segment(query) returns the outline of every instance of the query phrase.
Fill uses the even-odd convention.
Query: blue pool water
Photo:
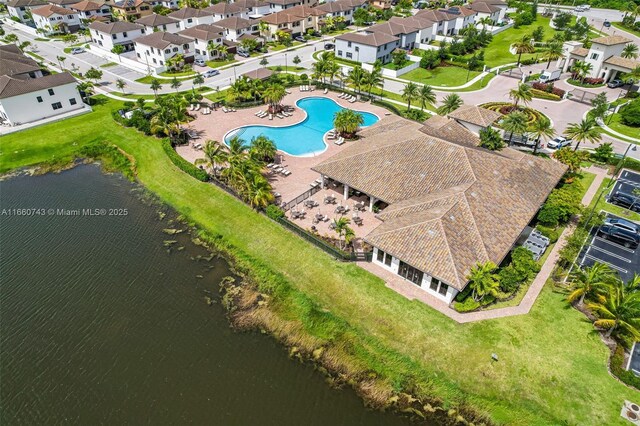
[[[299,123],[284,127],[275,127],[254,125],[241,127],[230,132],[225,137],[225,144],[236,135],[248,143],[254,137],[263,135],[274,141],[278,149],[291,155],[298,156],[309,156],[323,152],[326,148],[323,138],[325,133],[333,128],[333,122],[334,114],[343,108],[331,99],[320,97],[312,97],[299,100],[295,105],[306,111],[306,119]],[[364,121],[363,127],[369,126],[380,120],[376,115],[366,112],[358,111],[363,115]],[[272,123],[276,124],[278,119],[274,118]],[[300,116],[299,110],[296,115]]]

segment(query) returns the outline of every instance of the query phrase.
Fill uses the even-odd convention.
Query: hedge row
[[[555,94],[546,92],[547,91],[540,90],[533,88],[535,89],[531,89],[531,94],[532,92],[533,97],[543,99],[558,101],[562,98],[561,97]]]
[[[532,88],[541,91],[554,94],[561,98],[565,95],[566,91],[558,88],[554,87],[554,84],[552,83],[547,84],[539,82],[535,82],[532,84]]]
[[[612,357],[610,364],[611,372],[623,382],[640,390],[640,378],[636,376],[633,372],[626,370],[624,366],[624,355],[625,351],[622,345],[617,345]]]
[[[208,181],[208,174],[203,170],[197,167],[193,164],[186,160],[177,153],[174,149],[169,139],[164,138],[161,142],[163,149],[174,165],[186,173],[200,181],[204,182]]]

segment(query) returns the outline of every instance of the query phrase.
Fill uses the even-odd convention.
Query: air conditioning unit
[[[640,405],[629,401],[625,401],[622,408],[621,413],[621,417],[622,417],[628,420],[632,423],[640,426]]]

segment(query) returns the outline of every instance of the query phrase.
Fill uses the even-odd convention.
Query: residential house
[[[370,0],[370,5],[375,8],[382,10],[390,9],[392,6],[392,0]]]
[[[235,17],[248,18],[247,9],[241,6],[236,3],[231,3],[221,2],[203,9],[204,11],[213,14],[213,23],[227,18]]]
[[[82,0],[47,0],[47,2],[51,5],[69,9],[71,6],[75,4],[80,2]]]
[[[70,4],[69,9],[78,13],[83,27],[85,26],[85,23],[96,20],[105,21],[107,22],[111,20],[111,8],[107,4],[88,0],[83,0],[79,2],[71,5]]]
[[[10,17],[18,18],[21,22],[25,22],[32,21],[31,13],[32,9],[38,8],[47,5],[47,3],[43,1],[39,0],[9,0],[7,3],[7,10]]]
[[[194,50],[196,59],[203,59],[206,61],[220,58],[220,53],[216,48],[211,49],[210,47],[224,45],[224,29],[215,25],[207,24],[202,24],[180,31],[179,35],[192,39],[194,43]]]
[[[498,152],[479,148],[479,138],[452,119],[435,115],[422,124],[391,115],[360,132],[361,143],[348,145],[343,150],[313,167],[322,177],[323,187],[329,180],[343,190],[347,199],[351,190],[365,194],[380,212],[376,216],[383,222],[364,237],[364,241],[373,247],[373,264],[404,279],[406,285],[415,286],[447,304],[468,284],[467,276],[477,263],[493,262],[499,265],[506,257],[566,170],[561,163],[508,148]]]
[[[629,58],[623,58],[621,54],[627,44],[633,41],[623,36],[615,35],[596,38],[591,41],[591,48],[584,48],[582,42],[566,42],[565,46],[569,45],[574,48],[566,53],[563,66],[563,72],[568,71],[576,61],[580,61],[585,62],[591,65],[591,70],[587,76],[594,78],[602,78],[607,82],[616,78],[621,74],[628,73],[640,65],[640,61]]]
[[[508,6],[506,2],[502,0],[474,0],[470,5],[465,6],[477,12],[481,12],[480,11],[479,3],[484,3],[500,10],[499,14],[495,22],[499,23],[504,21],[506,13]],[[486,8],[483,10],[491,10],[492,9]],[[486,11],[482,13],[487,13]]]
[[[36,62],[31,58],[24,55],[16,45],[5,45],[0,47],[0,98],[0,121],[5,122],[13,126],[21,124],[30,123],[65,113],[84,108],[81,98],[76,87],[78,83],[70,73],[66,72],[50,75],[43,75]]]
[[[449,36],[458,34],[462,29],[475,24],[475,20],[476,12],[467,8],[460,6],[453,6],[446,9],[429,10],[425,9],[416,13],[415,17],[429,20],[437,24],[434,29],[435,34]]]
[[[169,14],[168,16],[172,18],[177,19],[181,21],[181,29],[189,28],[197,25],[204,24],[211,24],[215,21],[212,13],[205,10],[197,9],[189,7],[185,7]]]
[[[501,14],[503,9],[488,2],[476,1],[465,7],[469,8],[477,13],[476,22],[477,26],[482,28],[485,25],[478,23],[482,19],[489,18],[494,26],[501,21]]]
[[[262,0],[239,0],[232,3],[246,10],[244,18],[251,19],[258,19],[270,13],[271,13],[270,4]]]
[[[434,37],[436,24],[432,21],[423,16],[413,16],[404,18],[398,17],[392,17],[389,21],[371,26],[365,31],[374,32],[379,32],[395,36],[400,39],[399,47],[403,49],[411,50],[421,43],[429,43]]]
[[[32,10],[33,21],[37,28],[43,31],[47,35],[61,32],[64,33],[70,33],[78,31],[81,27],[80,15],[73,10],[51,5],[46,5]]]
[[[326,12],[318,8],[314,8],[307,6],[296,6],[263,17],[259,21],[268,24],[268,30],[263,32],[263,36],[269,41],[274,39],[278,31],[283,31],[291,34],[292,37],[300,36],[304,34],[310,29],[318,32],[321,18],[325,16]]]
[[[270,70],[267,68],[259,68],[245,73],[240,77],[244,77],[250,80],[258,80],[263,81],[268,79],[272,77],[274,73],[274,72]]]
[[[104,50],[111,51],[115,45],[122,45],[126,51],[130,51],[134,50],[134,40],[144,35],[145,31],[144,26],[134,23],[122,21],[118,21],[106,23],[96,21],[89,25],[90,33],[93,44]]]
[[[358,32],[341,34],[335,38],[335,46],[334,50],[336,57],[363,63],[373,63],[377,61],[384,63],[390,62],[391,58],[391,52],[399,47],[400,41],[399,37],[379,32]]]
[[[135,23],[144,26],[145,34],[149,34],[160,31],[174,33],[178,33],[182,29],[180,20],[167,16],[156,14],[146,16],[136,20]]]
[[[291,8],[298,6],[314,6],[317,4],[317,0],[265,0],[269,5],[270,12],[273,13]]]
[[[238,42],[244,34],[248,34],[257,33],[258,29],[258,21],[235,17],[231,17],[216,22],[215,25],[223,29],[224,33],[225,39],[232,42]]]
[[[165,71],[169,68],[170,60],[178,55],[182,55],[185,64],[194,62],[194,43],[192,39],[176,34],[165,32],[156,32],[140,37],[135,40],[135,50],[138,61],[146,64],[150,70],[153,69],[156,73]]]
[[[132,22],[142,17],[150,15],[153,13],[153,7],[160,4],[160,1],[150,0],[118,0],[111,4],[113,17],[119,20]]]
[[[330,17],[335,19],[340,17],[343,18],[346,25],[350,25],[353,20],[353,13],[358,9],[366,6],[368,0],[337,0],[333,1],[327,2],[315,7],[324,13],[324,19]]]

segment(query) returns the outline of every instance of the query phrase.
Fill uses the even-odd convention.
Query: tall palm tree
[[[534,146],[533,152],[534,156],[537,152],[539,144],[542,139],[546,140],[550,139],[554,137],[556,133],[552,126],[550,121],[546,119],[540,119],[535,122],[532,126],[530,133],[535,139],[536,143]]]
[[[597,315],[598,319],[594,322],[594,326],[608,330],[605,336],[609,337],[615,332],[624,332],[637,341],[640,339],[640,292],[629,290],[621,280],[609,285],[606,293],[601,300],[589,304],[588,307]]]
[[[127,85],[126,81],[123,81],[125,80],[119,78],[119,79],[116,80],[115,84],[118,89],[124,94],[124,89]]]
[[[586,141],[592,143],[600,142],[602,130],[592,118],[587,118],[578,123],[569,123],[568,127],[564,130],[564,135],[578,142],[573,150],[576,151],[582,142]]]
[[[384,82],[382,71],[382,65],[379,61],[374,62],[372,70],[367,75],[366,84],[369,98],[371,97],[372,89],[375,87],[382,87]]]
[[[497,267],[493,262],[489,261],[484,263],[478,263],[471,269],[467,278],[469,285],[472,290],[472,296],[475,301],[480,301],[487,295],[496,296],[499,286],[499,279],[498,275],[494,273]]]
[[[420,103],[421,107],[421,111],[423,111],[425,107],[429,104],[433,105],[436,101],[436,96],[431,86],[423,85],[420,89],[418,95],[418,99]]]
[[[579,299],[579,304],[582,305],[587,297],[591,298],[599,294],[611,283],[617,278],[614,272],[608,265],[600,263],[596,263],[592,266],[574,271],[569,278],[573,291],[568,295],[567,300],[572,303]]]
[[[531,53],[535,52],[535,48],[531,43],[531,38],[529,35],[525,35],[522,39],[518,41],[513,44],[515,51],[518,55],[517,66],[520,66],[521,58],[522,54],[527,53]]]
[[[150,85],[151,90],[153,90],[154,94],[154,95],[157,99],[158,94],[157,92],[162,89],[162,85],[161,85],[159,80],[155,78],[153,78]]]
[[[590,63],[585,61],[576,61],[572,67],[572,71],[576,73],[580,78],[581,82],[584,83],[584,80],[589,73],[590,73],[594,66]]]
[[[482,26],[483,30],[487,29],[486,28],[486,26],[491,25],[493,24],[493,20],[488,16],[487,16],[478,20],[478,24],[479,22]]]
[[[263,92],[262,95],[263,100],[269,104],[269,109],[273,114],[277,113],[280,109],[280,103],[286,95],[286,89],[281,84],[273,83],[266,87]]]
[[[510,147],[511,145],[514,134],[518,134],[523,135],[527,130],[527,117],[523,112],[514,111],[504,117],[501,123],[503,129],[510,133],[508,144]]]
[[[622,58],[636,59],[638,56],[638,51],[639,49],[637,45],[633,43],[626,44],[621,54]]]
[[[208,168],[212,170],[216,177],[218,173],[218,165],[227,162],[228,154],[224,146],[215,140],[207,140],[203,148],[204,158],[200,158],[196,159],[195,164],[198,165],[204,165]]]
[[[204,77],[202,74],[198,74],[193,78],[192,82],[194,85],[198,85],[201,88],[205,81]]]
[[[562,42],[556,41],[550,41],[547,45],[542,55],[542,58],[547,60],[546,70],[550,65],[551,61],[557,60],[563,56],[563,46]]]
[[[347,83],[352,85],[359,95],[364,79],[364,69],[359,65],[355,65],[348,74],[347,79]]]
[[[356,134],[360,126],[364,124],[364,119],[363,115],[355,111],[348,109],[342,109],[335,113],[333,123],[334,127],[342,136],[351,138]]]
[[[265,177],[257,173],[253,173],[247,181],[246,196],[251,206],[255,208],[264,208],[270,204],[275,198],[271,186]]]
[[[334,231],[338,234],[339,239],[340,239],[347,234],[348,230],[350,230],[349,223],[350,225],[350,218],[343,216],[337,219],[334,219],[333,223],[334,227]],[[344,247],[341,242],[341,248],[345,248]],[[353,233],[353,230],[350,231]],[[345,243],[346,246],[346,240]]]
[[[412,82],[405,85],[402,94],[402,98],[407,101],[407,110],[411,110],[411,101],[417,99],[419,94],[419,89],[418,85]]]
[[[274,141],[263,135],[260,135],[251,139],[249,150],[249,155],[256,161],[263,163],[269,162],[273,160],[277,152],[277,148]]]
[[[438,107],[437,112],[438,114],[443,116],[448,114],[458,109],[463,104],[463,100],[459,95],[455,93],[451,93],[444,98],[440,107]]]
[[[526,105],[533,99],[533,95],[530,88],[527,84],[521,83],[514,89],[510,90],[509,97],[514,100],[514,106],[516,110],[520,101],[521,102]]]
[[[171,81],[170,87],[174,89],[175,89],[176,93],[177,93],[179,88],[182,84],[181,81],[174,77]]]

